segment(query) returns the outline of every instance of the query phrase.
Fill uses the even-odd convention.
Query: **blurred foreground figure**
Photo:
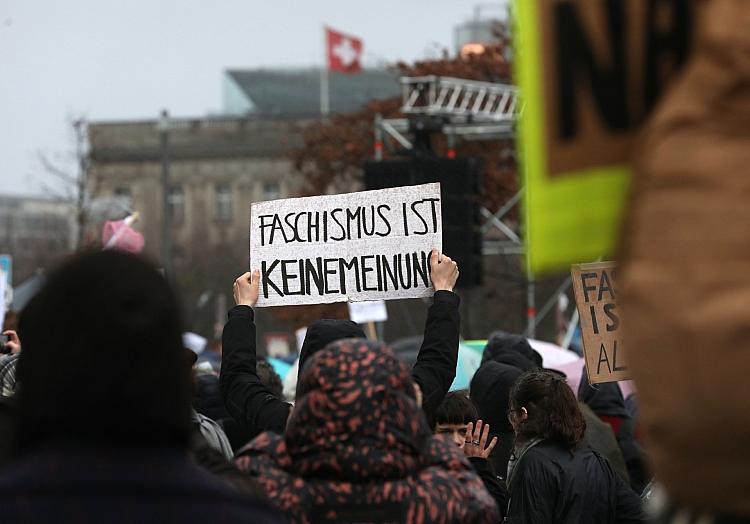
[[[260,435],[238,455],[237,466],[258,478],[271,502],[284,512],[292,523],[352,522],[425,523],[500,522],[496,505],[461,450],[449,438],[434,438],[417,402],[414,383],[406,366],[384,344],[358,339],[348,339],[335,342],[311,356],[300,377],[297,400],[284,435],[267,432]]]
[[[575,396],[563,377],[547,371],[533,371],[522,375],[515,383],[510,393],[509,419],[513,426],[515,434],[514,449],[508,464],[508,486],[510,497],[508,519],[509,523],[544,524],[604,524],[647,522],[638,497],[616,473],[605,458],[583,443],[586,424]]]
[[[163,277],[143,259],[123,253],[108,251],[81,256],[68,262],[51,275],[41,292],[31,301],[22,314],[18,332],[24,344],[18,367],[17,458],[0,472],[0,502],[3,523],[28,522],[215,522],[277,522],[276,516],[265,503],[247,500],[189,460],[187,451],[190,434],[190,373],[181,340],[181,324],[176,300]]]
[[[697,44],[685,69],[647,126],[640,145],[632,201],[624,233],[620,279],[630,364],[638,389],[640,413],[657,480],[663,484],[672,502],[695,513],[734,514],[737,521],[750,522],[750,382],[746,376],[750,365],[750,245],[748,241],[750,173],[750,3],[746,0],[709,0],[696,18],[699,24]],[[689,520],[682,511],[675,518]],[[722,522],[706,518],[700,522]]]

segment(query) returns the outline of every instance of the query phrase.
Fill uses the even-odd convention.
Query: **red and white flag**
[[[359,73],[361,70],[361,60],[363,49],[363,43],[361,39],[339,32],[330,28],[326,28],[327,54],[328,70],[346,73]]]

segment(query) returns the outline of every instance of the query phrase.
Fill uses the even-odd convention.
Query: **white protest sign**
[[[379,301],[357,302],[348,304],[349,314],[350,320],[359,324],[362,324],[370,322],[383,322],[387,321],[388,317],[385,301]]]
[[[295,198],[256,203],[251,205],[250,246],[250,267],[261,271],[260,294],[256,307],[428,297],[434,293],[431,283],[429,258],[432,248],[442,250],[442,234],[440,184],[434,183],[422,185],[336,195]]]

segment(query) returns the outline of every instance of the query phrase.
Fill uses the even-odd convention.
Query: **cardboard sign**
[[[382,301],[374,301],[350,303],[348,305],[350,320],[359,324],[362,324],[370,322],[384,322],[388,320],[387,308],[385,302],[381,300]]]
[[[260,294],[256,307],[270,306],[430,297],[434,292],[430,277],[430,253],[432,249],[442,249],[442,235],[440,183],[345,194],[296,198],[256,203],[251,206],[250,245],[250,267],[261,271]]]
[[[617,300],[616,283],[616,268],[613,262],[573,265],[571,271],[573,286],[579,314],[587,372],[590,384],[631,379],[627,365]]]
[[[515,75],[524,99],[523,111],[519,119],[519,140],[524,186],[525,226],[529,267],[534,274],[564,269],[576,261],[596,259],[613,253],[630,178],[630,151],[636,132],[688,56],[693,39],[694,2],[687,0],[630,0],[618,2],[599,0],[517,0],[515,6],[518,20],[517,47],[514,59]]]

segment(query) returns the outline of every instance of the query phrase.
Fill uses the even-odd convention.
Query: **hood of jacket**
[[[618,384],[616,382],[591,385],[588,380],[585,366],[578,389],[578,400],[586,404],[598,417],[609,416],[631,418],[631,414],[626,407],[624,398]]]
[[[358,339],[349,339],[336,342],[314,355],[300,377],[298,400],[284,436],[267,433],[262,434],[240,452],[236,461],[238,467],[256,477],[272,502],[289,516],[292,522],[306,522],[322,507],[334,512],[343,505],[374,505],[421,514],[425,522],[441,521],[446,513],[453,515],[456,521],[474,518],[481,522],[497,518],[494,502],[462,453],[451,441],[433,437],[414,396],[414,386],[408,369],[385,345]]]
[[[502,331],[498,331],[491,336],[486,345],[482,357],[482,363],[491,360],[497,360],[500,355],[508,353],[516,353],[521,355],[538,368],[543,368],[543,360],[541,354],[534,350],[526,338],[520,335],[512,334]]]
[[[509,365],[490,361],[483,364],[476,372],[470,384],[470,397],[476,406],[480,417],[484,422],[490,424],[490,431],[496,434],[514,431],[507,417],[507,411],[509,407],[510,390],[515,382],[523,373],[520,369]]]
[[[331,319],[320,319],[311,323],[307,330],[300,353],[299,360],[299,372],[302,373],[305,365],[311,356],[323,349],[329,344],[342,339],[359,338],[366,339],[366,335],[360,326],[351,320]]]

